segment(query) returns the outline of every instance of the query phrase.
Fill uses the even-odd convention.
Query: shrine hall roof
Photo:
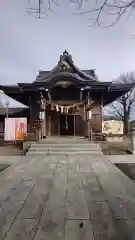
[[[39,71],[39,73],[35,81],[33,82],[40,82],[44,81],[42,82],[48,81],[48,77],[50,77],[50,74],[48,74],[52,72],[48,70],[49,71],[41,71],[43,70]],[[82,73],[89,75],[89,76],[91,79],[92,81],[93,77],[95,78],[93,74],[93,71],[95,71],[90,69],[88,70],[82,70],[81,69]],[[77,74],[75,73],[71,73],[72,78],[73,77],[77,76],[75,77],[79,77],[77,78],[80,79],[80,77],[75,75]],[[64,76],[64,72],[58,71],[55,72],[55,74],[58,73],[56,74],[60,73],[58,74],[62,73]],[[65,75],[68,75],[68,73],[70,74],[70,72],[69,72],[65,72]],[[55,69],[56,70],[57,70],[57,65]],[[54,74],[54,70],[52,73]],[[95,79],[96,81],[98,80],[96,79]]]
[[[19,83],[15,86],[11,85],[0,85],[0,90],[4,91],[5,94],[14,99],[24,104],[25,105],[29,106],[30,102],[31,95],[34,99],[38,99],[40,96],[40,92],[43,90],[48,99],[48,94],[46,90],[52,91],[56,88],[59,92],[59,85],[65,88],[66,84],[71,84],[68,86],[74,86],[82,91],[83,88],[84,92],[83,95],[87,96],[87,92],[90,92],[92,98],[96,100],[96,101],[100,101],[102,95],[103,100],[103,104],[106,105],[111,102],[115,100],[130,90],[134,87],[134,83],[119,84],[111,82],[100,82],[97,77],[94,69],[88,70],[80,70],[74,63],[70,54],[66,50],[60,57],[58,64],[50,71],[40,71],[35,81],[31,83]]]
[[[94,69],[84,70],[80,70],[74,63],[72,59],[72,57],[66,50],[60,57],[60,59],[57,65],[50,71],[39,71],[39,73],[37,77],[35,82],[48,82],[52,80],[56,75],[58,79],[59,78],[60,78],[68,76],[74,79],[74,78],[81,82],[82,81],[98,81],[98,79],[95,73],[95,71]]]

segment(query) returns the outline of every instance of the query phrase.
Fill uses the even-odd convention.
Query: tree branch
[[[110,27],[116,24],[124,14],[129,12],[129,17],[131,13],[135,8],[135,0],[124,0],[126,1],[118,0],[95,0],[95,5],[93,8],[91,0],[87,0],[91,5],[90,9],[86,11],[83,11],[82,8],[85,2],[85,0],[68,0],[71,2],[75,3],[80,12],[78,13],[73,13],[76,14],[85,15],[90,17],[90,16],[94,14],[94,19],[92,19],[92,23],[91,25],[97,24],[98,25],[101,27]],[[59,6],[58,0],[38,0],[39,4],[37,5],[39,6],[33,9],[34,11],[35,9],[37,14],[38,12],[39,19],[43,13],[44,14],[46,15],[48,12],[49,11],[54,13],[53,10],[53,4],[56,8],[56,6]],[[103,24],[101,20],[104,14],[109,16],[113,16],[113,19],[110,24],[106,25]],[[43,7],[47,2],[48,6],[45,12],[42,11]],[[32,5],[33,1],[32,0],[28,0],[28,3]],[[32,9],[29,10],[33,11],[32,10]],[[31,12],[32,13],[33,15],[33,12]]]
[[[118,106],[115,106],[112,102],[111,106],[118,115],[122,118],[123,118],[123,115],[121,107],[119,110]]]
[[[123,96],[122,96],[115,101],[115,104],[113,104],[112,102],[111,107],[122,119],[124,123],[124,130],[127,134],[128,129],[127,127],[128,121],[130,117],[132,112],[135,108],[135,88],[133,88],[127,93],[123,94]],[[134,83],[135,85],[135,73],[126,73],[128,74],[120,75],[120,77],[114,81],[114,85],[116,83],[126,84],[127,83]]]
[[[129,17],[132,11],[135,7],[135,0],[129,0],[131,1],[125,0],[126,1],[117,0],[113,0],[113,3],[112,0],[103,0],[103,2],[101,3],[102,0],[100,0],[100,4],[95,0],[95,5],[94,9],[92,6],[89,10],[85,11],[81,11],[79,14],[83,15],[87,15],[89,16],[93,14],[95,15],[94,19],[92,20],[91,18],[92,24],[90,25],[94,25],[96,24],[100,26],[101,27],[111,27],[117,23],[121,18],[124,14],[129,12]],[[104,25],[101,20],[102,16],[102,15],[106,14],[105,15],[113,16],[113,19],[110,24]],[[76,14],[78,14],[77,12]]]
[[[58,7],[59,5],[57,0],[46,0],[48,1],[42,0],[38,0],[38,6],[34,6],[29,8],[27,8],[27,12],[32,15],[34,14],[35,16],[35,13],[38,18],[42,18],[45,14],[46,17],[49,17],[48,13],[51,12],[55,14],[55,12],[53,10],[53,6],[54,4],[56,8],[56,6]],[[32,0],[28,0],[28,4],[32,6],[33,4]],[[47,6],[44,5],[47,3]],[[42,10],[45,9],[45,11]]]

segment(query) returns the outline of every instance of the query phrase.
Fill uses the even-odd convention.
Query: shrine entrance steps
[[[37,143],[33,143],[30,148],[28,152],[27,151],[27,156],[44,155],[87,155],[102,155],[102,152],[99,144],[85,140],[84,138],[76,137],[51,137],[46,139],[38,141]]]

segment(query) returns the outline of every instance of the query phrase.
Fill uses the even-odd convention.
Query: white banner
[[[90,111],[88,111],[87,114],[87,120],[91,120],[92,116],[92,112]]]
[[[15,141],[16,139],[16,132],[19,131],[23,131],[25,135],[26,133],[27,135],[27,118],[5,118],[5,124],[4,139],[6,141]]]
[[[15,141],[15,122],[13,118],[5,118],[5,125],[4,140],[7,141]]]

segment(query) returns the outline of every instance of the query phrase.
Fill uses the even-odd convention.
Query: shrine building
[[[30,133],[34,132],[37,127],[41,132],[42,137],[51,136],[61,136],[65,135],[76,136],[88,136],[90,131],[94,133],[102,133],[103,113],[103,107],[112,102],[122,95],[130,90],[134,85],[129,83],[125,84],[118,84],[110,82],[100,82],[94,70],[80,70],[75,64],[70,54],[66,50],[61,56],[56,66],[51,71],[40,71],[34,82],[30,83],[19,83],[16,85],[0,85],[0,89],[8,96],[20,102],[29,107],[27,115],[28,123],[28,128]]]

